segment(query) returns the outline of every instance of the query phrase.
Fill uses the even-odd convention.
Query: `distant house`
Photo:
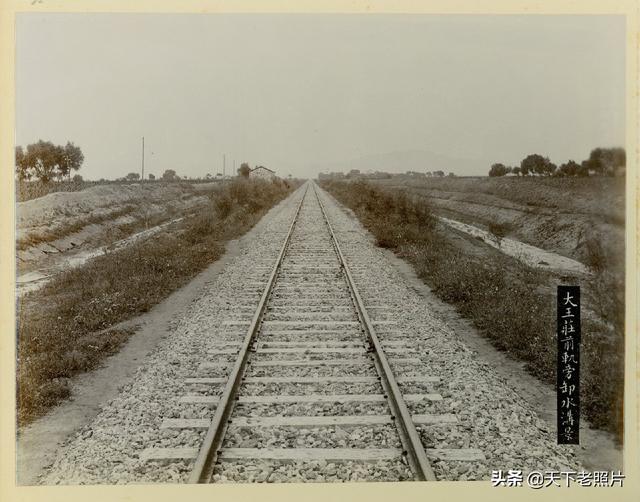
[[[275,171],[274,171],[263,166],[258,166],[250,171],[249,176],[251,178],[258,178],[268,180],[275,179],[276,177]]]

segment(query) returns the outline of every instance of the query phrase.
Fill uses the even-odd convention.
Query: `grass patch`
[[[462,238],[436,223],[426,202],[421,198],[410,199],[406,193],[387,190],[362,182],[347,183],[334,181],[323,184],[338,200],[353,210],[363,224],[376,238],[381,246],[392,249],[412,264],[418,276],[428,284],[439,298],[455,305],[463,316],[473,321],[476,326],[496,347],[525,362],[530,372],[549,383],[556,383],[556,311],[555,286],[560,281],[548,272],[531,268],[471,238]],[[590,315],[583,315],[581,362],[581,406],[583,414],[597,427],[612,431],[621,441],[623,420],[624,360],[624,283],[615,282],[614,275],[602,272],[591,279],[568,278],[563,283],[581,285],[583,293],[583,312],[590,311]]]
[[[116,351],[130,335],[130,331],[110,329],[113,325],[147,311],[223,255],[226,242],[243,234],[255,224],[268,209],[288,195],[292,187],[282,182],[268,182],[237,180],[211,193],[208,207],[175,225],[172,231],[164,232],[115,252],[106,253],[83,266],[58,276],[40,290],[18,299],[18,346],[17,391],[18,423],[23,426],[69,395],[68,381],[72,376],[95,367],[104,357]]]

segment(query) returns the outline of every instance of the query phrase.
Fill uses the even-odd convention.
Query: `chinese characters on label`
[[[580,286],[558,286],[557,291],[557,427],[557,444],[579,444],[580,403],[579,394],[580,332]]]

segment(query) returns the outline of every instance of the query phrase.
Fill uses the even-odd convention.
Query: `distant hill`
[[[362,172],[371,171],[384,171],[392,173],[402,173],[408,171],[416,171],[421,172],[441,170],[446,173],[452,172],[460,176],[477,176],[486,175],[490,162],[483,160],[454,158],[428,151],[420,150],[393,152],[369,155],[345,161],[313,164],[312,168],[318,172],[335,171],[347,172],[352,169],[358,169]]]

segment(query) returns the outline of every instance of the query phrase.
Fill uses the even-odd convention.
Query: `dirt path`
[[[18,432],[17,445],[17,484],[22,485],[34,485],[43,471],[54,459],[60,446],[96,416],[102,406],[117,395],[121,387],[127,384],[144,359],[160,341],[166,338],[173,330],[174,319],[191,303],[199,298],[210,284],[229,262],[248,248],[263,228],[266,221],[281,212],[284,201],[270,210],[249,232],[239,239],[227,242],[225,254],[194,279],[147,313],[123,323],[118,326],[140,326],[138,330],[118,353],[106,359],[102,367],[74,378],[72,382],[72,398],[58,406],[49,413]]]

